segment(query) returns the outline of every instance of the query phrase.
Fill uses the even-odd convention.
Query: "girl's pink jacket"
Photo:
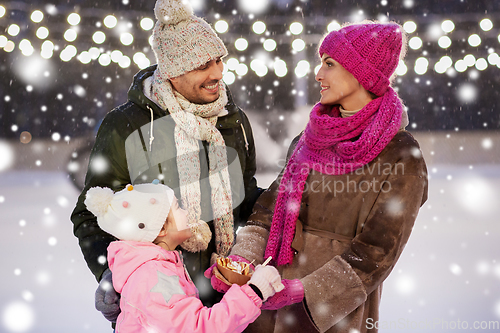
[[[115,241],[108,246],[108,261],[115,290],[122,294],[120,303],[121,311],[116,324],[116,332],[126,333],[153,332],[241,332],[260,315],[261,300],[255,292],[247,285],[241,286],[233,285],[224,296],[222,300],[211,308],[204,307],[198,296],[198,291],[186,271],[180,254],[176,251],[167,251],[152,243],[125,241]]]

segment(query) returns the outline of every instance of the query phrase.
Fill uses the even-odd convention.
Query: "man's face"
[[[220,57],[208,62],[204,65],[180,76],[170,79],[171,82],[174,89],[192,103],[197,104],[205,104],[213,102],[219,97],[219,85],[222,78],[223,64]]]

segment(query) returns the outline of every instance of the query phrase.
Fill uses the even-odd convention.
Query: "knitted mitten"
[[[108,267],[104,272],[98,287],[95,293],[95,306],[97,310],[101,312],[106,319],[111,322],[116,322],[117,318],[121,311],[120,308],[120,296],[113,287],[112,282],[112,274]]]
[[[302,301],[304,297],[304,289],[302,284],[299,279],[290,280],[284,279],[281,281],[284,286],[284,289],[272,296],[262,305],[261,310],[276,310],[288,305],[294,304]]]
[[[284,289],[279,273],[275,267],[271,266],[266,266],[258,265],[255,270],[247,284],[256,286],[261,292],[263,301],[265,301],[276,293]]]

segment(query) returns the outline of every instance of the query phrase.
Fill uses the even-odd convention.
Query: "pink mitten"
[[[281,291],[268,298],[268,300],[262,305],[261,310],[276,310],[288,305],[294,304],[302,301],[304,297],[304,289],[302,284],[299,279],[290,280],[285,279],[281,280],[281,281],[285,288]]]
[[[216,263],[215,263],[207,269],[204,273],[205,277],[211,280],[211,284],[213,289],[221,293],[226,293],[230,287],[230,285],[229,285],[218,278],[217,278],[215,272],[214,274],[214,269],[216,269]],[[234,261],[245,262],[250,263],[249,261],[242,257],[236,255],[232,255],[228,257]],[[251,265],[252,270],[253,269],[253,265]]]

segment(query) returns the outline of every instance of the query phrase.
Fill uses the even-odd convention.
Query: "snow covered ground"
[[[448,332],[467,328],[472,330],[496,332],[500,331],[500,252],[498,242],[500,235],[500,167],[496,165],[443,165],[429,165],[430,181],[428,202],[422,207],[409,242],[395,269],[385,283],[381,309],[381,321],[377,324],[383,332]],[[29,171],[9,170],[0,173],[0,217],[1,221],[0,246],[2,254],[0,258],[1,279],[0,288],[0,332],[111,332],[109,324],[94,308],[93,296],[96,284],[81,255],[69,218],[78,194],[62,171]],[[274,174],[260,174],[258,178],[263,187],[273,179]]]

